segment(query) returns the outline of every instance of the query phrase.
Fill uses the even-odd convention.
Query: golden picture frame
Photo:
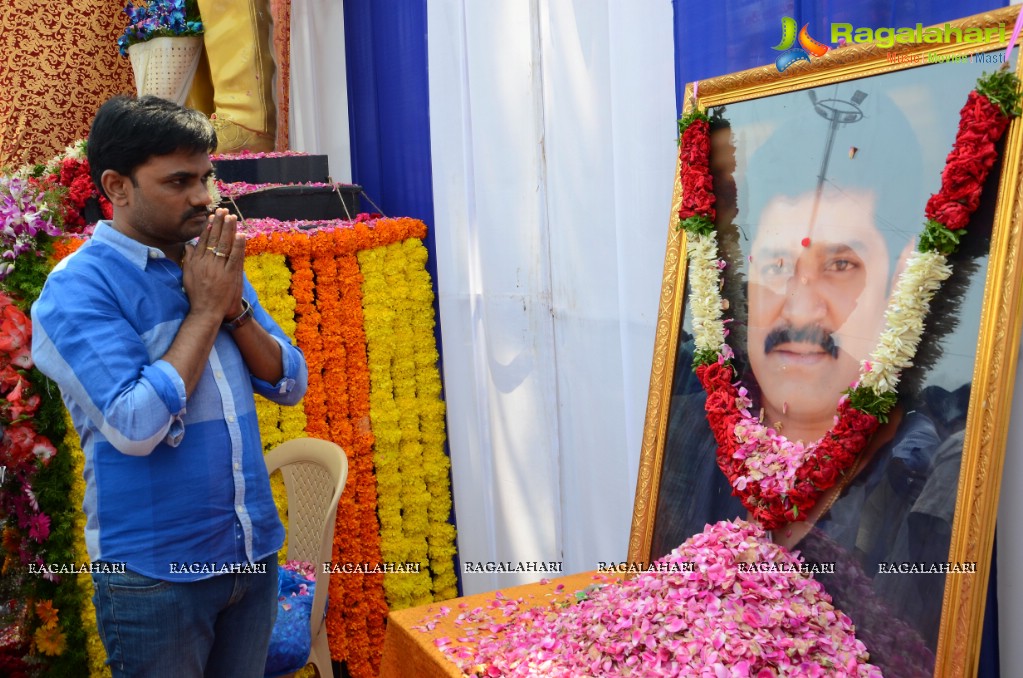
[[[989,246],[974,259],[974,272],[964,275],[959,299],[948,305],[952,329],[925,331],[923,343],[935,343],[933,374],[920,376],[921,392],[951,391],[944,386],[965,383],[965,422],[957,433],[963,440],[950,530],[947,563],[975,563],[975,573],[944,577],[944,596],[935,630],[933,675],[947,677],[976,675],[1021,324],[1021,252],[1023,129],[1016,118],[1003,136],[1001,160],[989,178],[984,200],[991,225]],[[957,115],[979,72],[996,70],[1007,45],[1004,37],[984,43],[849,45],[780,71],[772,65],[698,82],[698,107],[739,121],[730,131],[737,151],[738,201],[746,188],[772,180],[743,143],[766,137],[766,128],[783,129],[787,110],[812,106],[824,95],[863,97],[870,101],[890,100],[904,113],[920,146],[920,194],[937,192],[945,156],[950,149],[956,126],[947,130],[949,115]],[[669,446],[674,407],[684,407],[679,384],[687,379],[688,367],[678,363],[686,339],[686,235],[676,228],[682,188],[676,171],[659,305],[650,382],[628,556],[630,562],[648,562],[662,555],[653,549],[666,454],[685,454],[676,443]],[[949,29],[980,29],[986,37],[1009,35],[1020,8],[1011,7],[948,22]],[[864,133],[888,123],[880,113],[857,122]],[[831,157],[857,157],[860,148],[840,146],[826,153]],[[935,113],[930,121],[931,102],[946,98],[954,110]],[[694,82],[685,90],[686,110],[693,108]],[[910,230],[919,230],[924,220],[921,208]],[[945,131],[937,137],[930,132],[939,120]],[[891,154],[913,155],[892,145]],[[864,135],[877,143],[881,131]],[[1018,60],[1018,48],[1010,61],[1015,70]],[[801,143],[790,143],[795,158]],[[961,367],[944,369],[944,363],[957,363]],[[740,223],[736,231],[751,237]]]

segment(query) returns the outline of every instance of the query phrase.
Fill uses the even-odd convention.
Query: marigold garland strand
[[[262,307],[278,324],[286,335],[293,340],[295,331],[295,300],[290,294],[291,274],[283,254],[262,253],[246,257],[245,268],[247,277],[258,295]],[[263,447],[267,452],[284,442],[304,435],[306,428],[305,410],[301,407],[284,407],[257,395],[255,399]],[[275,472],[271,477],[271,488],[276,507],[287,534],[288,522],[286,490],[281,472]],[[278,555],[279,564],[283,565],[286,559],[288,541],[286,536],[284,545]]]
[[[98,633],[95,609],[92,600],[94,589],[91,573],[82,571],[76,575],[78,584],[84,595],[81,613],[81,623],[86,640],[86,650],[88,659],[89,675],[99,678],[112,676],[110,668],[106,664],[107,655]],[[83,473],[84,469],[84,454],[81,448],[79,437],[73,426],[70,414],[66,413],[67,431],[64,442],[71,454],[72,462],[72,489],[70,501],[73,506],[81,507],[84,501],[85,485]],[[74,554],[76,563],[84,563],[89,561],[84,535],[85,523],[85,515],[83,511],[77,511],[74,523]]]
[[[426,252],[418,238],[359,253],[359,261],[366,279],[363,299],[370,369],[372,423],[377,442],[375,456],[379,493],[382,546],[385,562],[418,562],[423,567],[419,575],[385,574],[385,588],[392,610],[454,596],[453,544],[454,530],[447,521],[450,510],[449,464],[441,437],[439,449],[427,426],[440,404],[441,427],[443,418],[433,326],[432,291],[427,273],[425,279],[415,277],[416,265],[424,266]],[[422,349],[424,328],[432,351]],[[448,529],[435,525],[438,515],[441,521]],[[423,315],[429,315],[429,323],[423,323]],[[438,592],[435,580],[443,583]]]

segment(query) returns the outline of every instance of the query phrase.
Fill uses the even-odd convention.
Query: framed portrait
[[[752,410],[789,440],[814,441],[830,429],[843,394],[856,381],[877,344],[896,283],[922,234],[927,200],[942,187],[942,171],[957,134],[962,107],[982,74],[1017,65],[1019,50],[1004,56],[1018,6],[954,21],[939,28],[946,35],[985,36],[979,41],[848,45],[783,70],[773,65],[704,81],[686,88],[687,111],[696,106],[708,113],[721,291],[736,378]],[[1020,329],[1021,159],[1023,132],[1016,118],[1006,131],[959,250],[947,260],[952,272],[932,299],[919,346],[897,387],[897,404],[832,491],[822,494],[810,512],[768,533],[775,542],[800,552],[805,561],[830,565],[817,578],[855,626],[874,663],[888,676],[966,676],[976,671]],[[717,462],[715,438],[705,412],[707,396],[693,371],[694,333],[686,255],[687,235],[676,227],[684,188],[676,173],[629,555],[630,562],[649,562],[664,555],[712,522],[749,516]]]

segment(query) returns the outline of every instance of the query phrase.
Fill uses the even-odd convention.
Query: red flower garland
[[[682,198],[678,215],[681,222],[693,216],[706,216],[712,223],[717,215],[713,206],[716,199],[713,190],[713,180],[709,170],[710,143],[708,122],[703,119],[696,119],[686,127],[682,135],[680,146],[680,155]]]
[[[925,208],[926,217],[942,224],[948,229],[957,230],[965,227],[979,204],[985,178],[998,157],[996,144],[1004,132],[1010,119],[985,96],[972,91],[960,113],[960,123],[953,148],[947,157],[939,193],[932,195]]]

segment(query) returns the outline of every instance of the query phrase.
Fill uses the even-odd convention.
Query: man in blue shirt
[[[210,214],[211,152],[218,140],[210,123],[202,114],[154,97],[115,97],[99,108],[87,143],[93,180],[113,204],[113,221],[99,223],[92,238],[53,270],[33,310],[33,355],[39,369],[56,381],[81,439],[84,453],[86,543],[91,561],[124,564],[124,573],[94,573],[98,625],[114,676],[261,676],[277,607],[277,554],[284,536],[270,492],[255,408],[254,392],[281,404],[298,404],[307,386],[305,358],[261,306],[244,273],[245,238],[236,232],[236,219],[221,208]]]

